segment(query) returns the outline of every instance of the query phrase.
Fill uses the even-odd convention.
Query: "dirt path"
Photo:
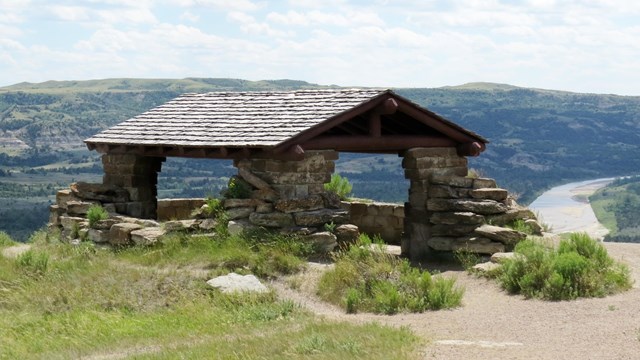
[[[360,323],[374,321],[393,326],[408,326],[428,342],[423,351],[426,359],[640,359],[640,249],[640,245],[630,244],[605,243],[612,257],[620,259],[629,265],[636,283],[630,291],[606,298],[559,302],[549,302],[537,300],[525,300],[521,297],[507,295],[492,281],[471,276],[461,271],[445,271],[443,275],[456,277],[466,289],[463,307],[454,310],[390,316],[384,316],[367,314],[346,315],[342,310],[318,301],[313,294],[313,285],[322,270],[322,265],[313,265],[303,280],[291,281],[298,284],[299,290],[292,290],[283,283],[273,284],[282,297],[290,299],[308,308],[315,313],[333,320],[342,320]]]

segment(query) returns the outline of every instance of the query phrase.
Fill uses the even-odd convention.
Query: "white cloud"
[[[267,20],[276,23],[284,25],[307,26],[327,25],[331,26],[350,27],[362,25],[381,25],[385,23],[377,14],[369,11],[348,12],[344,13],[326,12],[319,11],[301,12],[291,10],[285,13],[271,12],[267,15]]]
[[[250,12],[258,10],[265,6],[265,4],[261,2],[257,2],[248,0],[169,0],[172,2],[180,6],[185,7],[210,7],[218,9],[225,11],[245,11]]]
[[[192,13],[193,12],[188,11],[184,11],[180,17],[181,20],[185,21],[194,22],[198,22],[200,18],[200,16]]]
[[[272,28],[269,24],[259,22],[252,16],[242,12],[237,12],[233,11],[235,12],[230,12],[227,16],[228,19],[239,24],[242,31],[249,34],[260,35],[264,35],[272,37],[282,37],[291,36],[292,34],[284,31],[280,31]]]

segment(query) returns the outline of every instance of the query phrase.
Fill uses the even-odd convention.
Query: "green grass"
[[[11,246],[15,245],[16,243],[6,232],[2,231],[0,231],[0,248]]]
[[[380,243],[372,244],[371,240],[365,235],[361,235],[358,242],[337,255],[334,269],[327,271],[321,278],[318,289],[318,294],[322,299],[341,306],[349,313],[366,312],[393,314],[400,312],[419,312],[450,308],[460,306],[464,290],[456,285],[454,279],[431,275],[428,271],[423,271],[411,266],[406,259],[400,259],[384,252]]]
[[[569,238],[561,241],[557,249],[546,247],[530,239],[523,241],[516,245],[515,252],[521,255],[512,259],[506,260],[501,271],[497,273],[498,280],[503,288],[511,293],[523,295],[528,298],[539,298],[549,300],[569,300],[581,297],[601,297],[623,291],[628,290],[632,283],[628,268],[622,264],[615,262],[608,254],[605,248],[585,234],[571,234]]]
[[[91,206],[90,206],[87,212],[87,217],[89,224],[90,227],[92,227],[99,221],[107,219],[109,216],[108,212],[100,205],[96,204],[95,204]]]
[[[205,285],[207,277],[181,266],[200,262],[207,257],[201,251],[208,248],[203,238],[175,243],[164,243],[147,252],[141,249],[111,250],[98,249],[88,242],[75,246],[58,242],[56,238],[40,233],[33,237],[31,254],[15,259],[0,258],[0,359],[59,359],[106,355],[119,355],[123,358],[236,358],[243,359],[266,358],[310,358],[326,359],[343,358],[392,359],[417,358],[418,339],[406,329],[394,329],[373,324],[363,325],[329,322],[318,319],[289,301],[279,301],[274,292],[258,295],[226,295]],[[46,254],[46,266],[36,266],[38,254]],[[194,263],[187,260],[195,256]],[[163,259],[159,253],[169,256]],[[32,271],[38,269],[37,277]]]

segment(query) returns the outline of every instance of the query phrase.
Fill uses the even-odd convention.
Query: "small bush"
[[[557,249],[548,248],[531,240],[522,241],[515,247],[515,252],[521,255],[505,262],[499,280],[503,288],[511,293],[520,293],[529,298],[533,297],[551,300],[567,300],[582,297],[601,297],[628,289],[632,286],[628,268],[621,264],[615,262],[611,259],[603,246],[585,234],[572,234],[569,238],[561,241]]]
[[[353,186],[346,177],[343,177],[338,174],[332,174],[331,179],[329,183],[324,184],[324,189],[327,191],[332,192],[338,195],[341,200],[345,200],[351,193]]]
[[[87,217],[89,224],[90,227],[93,227],[98,221],[107,219],[109,216],[108,212],[101,206],[96,204],[97,205],[93,205],[88,209],[87,213]]]
[[[325,300],[343,306],[348,313],[355,313],[361,311],[389,314],[394,314],[400,312],[422,312],[426,310],[433,310],[456,307],[460,305],[464,290],[454,285],[456,280],[440,277],[432,278],[431,274],[412,267],[406,259],[400,259],[384,252],[380,242],[374,242],[365,235],[361,235],[357,243],[352,245],[346,250],[337,254],[334,269],[326,272],[320,280],[318,294]]]
[[[31,250],[29,250],[17,256],[15,263],[16,267],[22,270],[29,275],[40,276],[45,274],[48,268],[49,262],[49,257],[48,253]]]
[[[243,180],[237,177],[231,177],[229,181],[227,189],[222,192],[224,197],[228,199],[247,199],[251,197],[253,189],[252,186]]]
[[[473,267],[481,261],[480,256],[476,253],[465,248],[454,251],[454,257],[467,272],[471,272]]]
[[[525,221],[521,219],[517,219],[511,223],[506,226],[514,230],[519,231],[528,235],[534,235],[533,230],[531,226],[525,223]]]
[[[220,199],[209,197],[205,200],[205,202],[207,206],[204,211],[207,216],[215,218],[222,214],[224,212],[224,208],[223,203]]]

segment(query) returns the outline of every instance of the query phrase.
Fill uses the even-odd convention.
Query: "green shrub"
[[[107,219],[109,216],[108,212],[100,205],[96,204],[90,207],[87,212],[87,217],[89,224],[90,227],[93,227],[98,221]]]
[[[22,270],[26,273],[31,275],[40,276],[45,274],[48,268],[49,262],[49,255],[45,252],[29,250],[17,256],[15,263],[16,267]]]
[[[338,174],[332,174],[331,179],[329,183],[324,184],[324,189],[327,191],[332,192],[338,195],[341,200],[345,200],[351,193],[353,186],[346,177],[343,177]]]
[[[511,223],[506,226],[514,230],[519,231],[528,235],[533,235],[533,230],[530,225],[526,224],[524,220],[520,219],[517,219]]]
[[[222,214],[224,211],[223,201],[219,199],[210,197],[208,197],[205,201],[207,207],[204,208],[204,212],[207,216],[215,218]]]
[[[407,260],[385,253],[379,239],[371,240],[367,235],[361,235],[357,243],[352,245],[347,249],[337,254],[334,268],[323,275],[320,281],[318,291],[319,296],[325,300],[344,307],[347,313],[355,313],[361,311],[389,314],[394,314],[400,312],[422,312],[426,310],[433,310],[456,307],[460,305],[464,290],[455,285],[455,280],[442,277],[433,278],[429,272],[420,270],[411,266]]]
[[[253,189],[252,186],[243,180],[237,177],[231,177],[229,181],[228,186],[223,192],[223,196],[228,199],[247,199],[251,197]]]
[[[458,250],[454,251],[454,257],[467,272],[471,272],[473,267],[480,262],[480,258],[478,254],[468,249],[463,248]]]
[[[582,297],[600,297],[629,289],[632,286],[628,268],[621,264],[615,262],[611,259],[603,246],[585,234],[572,234],[569,238],[561,241],[557,249],[549,248],[530,240],[521,241],[516,247],[515,252],[521,255],[506,261],[503,266],[502,273],[498,278],[503,288],[511,293],[519,293],[529,298],[533,297],[551,300],[567,300]]]

